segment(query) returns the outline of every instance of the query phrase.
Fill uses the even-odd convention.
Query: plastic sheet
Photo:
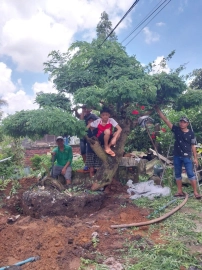
[[[146,182],[136,183],[138,184],[133,184],[132,180],[128,180],[127,185],[129,187],[127,190],[128,194],[130,195],[130,199],[138,199],[142,197],[148,197],[149,199],[153,199],[156,197],[165,196],[169,196],[171,192],[170,188],[168,187],[163,187],[159,185],[155,185],[153,180],[150,180]]]

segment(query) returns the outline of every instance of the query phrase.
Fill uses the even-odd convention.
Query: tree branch
[[[97,138],[98,137],[94,137],[96,136],[90,138],[87,136],[85,136],[86,139],[90,145],[92,149],[101,160],[105,163],[109,162],[107,160],[107,156],[108,158],[107,154],[104,151],[99,142]]]

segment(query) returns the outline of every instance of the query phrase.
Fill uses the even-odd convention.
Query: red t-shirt
[[[98,128],[98,132],[96,136],[99,137],[106,129],[110,129],[110,134],[112,134],[112,127],[116,127],[118,124],[113,118],[109,118],[108,122],[104,125],[103,126],[102,122],[101,118],[100,118],[96,120],[91,123],[91,127]]]

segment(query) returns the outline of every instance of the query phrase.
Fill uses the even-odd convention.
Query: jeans
[[[193,171],[193,165],[192,161],[190,157],[186,157],[174,156],[174,164],[175,176],[176,180],[182,180],[181,173],[182,173],[182,169],[183,163],[189,180],[196,180],[195,175]]]

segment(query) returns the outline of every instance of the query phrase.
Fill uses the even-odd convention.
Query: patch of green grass
[[[87,259],[81,258],[81,264],[79,268],[79,270],[92,270],[90,269],[99,270],[108,270],[109,268],[107,266],[101,265],[97,263],[94,261]],[[91,267],[93,266],[94,268]]]

